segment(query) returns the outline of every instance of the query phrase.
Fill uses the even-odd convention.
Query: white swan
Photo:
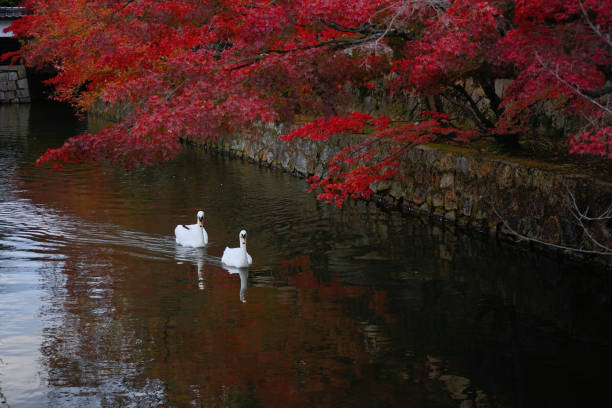
[[[198,211],[197,216],[197,223],[189,225],[176,225],[175,232],[176,242],[181,245],[189,247],[202,247],[208,244],[208,236],[206,231],[203,226],[204,215],[204,211]]]
[[[247,267],[252,264],[252,257],[247,253],[246,244],[246,240],[247,234],[245,230],[240,230],[239,236],[240,248],[232,248],[226,247],[223,254],[221,259],[222,263],[226,265],[231,266],[238,268],[243,268]]]

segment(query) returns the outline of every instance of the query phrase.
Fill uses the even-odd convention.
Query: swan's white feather
[[[232,248],[226,247],[223,254],[221,259],[222,263],[228,266],[239,268],[245,268],[252,264],[252,257],[248,253],[246,249],[246,231],[242,230],[239,235],[239,239],[240,247],[236,248]],[[244,242],[242,242],[241,237],[244,233]]]
[[[208,244],[208,236],[206,231],[203,226],[197,224],[185,225],[177,225],[175,229],[175,235],[177,244],[188,247],[202,247]],[[204,213],[200,210],[196,216],[203,219]]]
[[[252,264],[252,257],[247,253],[242,250],[242,248],[232,248],[226,247],[223,253],[222,258],[222,263],[232,267],[243,268],[248,266]]]

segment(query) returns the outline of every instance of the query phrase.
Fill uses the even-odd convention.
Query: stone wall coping
[[[546,174],[560,176],[564,178],[570,178],[581,179],[585,181],[598,183],[607,188],[612,189],[612,182],[605,181],[596,177],[581,173],[571,173],[559,172],[546,168],[540,167],[536,165],[526,165],[512,160],[512,159],[487,156],[489,155],[481,156],[476,152],[466,151],[464,152],[444,150],[434,146],[424,145],[418,145],[413,148],[414,149],[431,152],[439,152],[442,154],[449,154],[457,157],[458,158],[464,157],[480,161],[506,165],[517,168],[521,168],[530,171],[540,171]]]
[[[22,17],[26,15],[27,13],[26,7],[19,7],[21,6],[12,7],[2,6],[4,7],[0,7],[0,19],[17,19]]]

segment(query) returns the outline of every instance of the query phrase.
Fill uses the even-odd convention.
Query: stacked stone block
[[[15,65],[13,66],[0,66],[0,103],[30,103],[31,100],[30,95],[28,81],[25,68],[23,65]]]

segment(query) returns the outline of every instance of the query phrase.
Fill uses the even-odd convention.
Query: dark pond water
[[[301,178],[193,149],[163,166],[127,173],[99,165],[82,165],[51,174],[32,163],[45,150],[88,127],[72,117],[68,110],[54,105],[0,107],[0,407],[169,407],[200,406],[263,407],[534,407],[589,406],[600,397],[607,401],[612,357],[612,280],[605,273],[500,246],[486,239],[359,202],[340,211],[316,201]],[[185,249],[174,244],[174,225],[193,222],[199,208],[204,208],[210,243],[205,249]],[[225,245],[236,246],[240,228],[249,231],[249,251],[255,262],[248,272],[224,269],[219,260]]]

